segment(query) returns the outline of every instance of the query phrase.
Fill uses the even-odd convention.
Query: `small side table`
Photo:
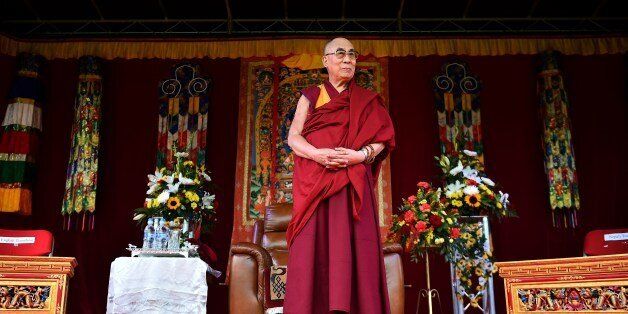
[[[206,280],[207,264],[198,258],[156,257],[119,257],[111,265],[107,307],[107,313],[134,313],[138,312],[161,313],[206,313],[206,308],[208,287]]]

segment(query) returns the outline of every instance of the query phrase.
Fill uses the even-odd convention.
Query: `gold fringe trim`
[[[168,59],[199,58],[241,58],[274,56],[278,57],[292,55],[307,54],[319,56],[327,39],[315,38],[257,39],[223,40],[190,40],[150,41],[146,40],[124,41],[89,40],[45,41],[24,41],[12,39],[0,34],[0,54],[15,56],[20,52],[38,53],[48,59],[63,58],[78,58],[85,55],[92,55],[107,59],[121,58],[126,59],[151,58]],[[556,50],[568,55],[620,54],[628,51],[628,37],[614,36],[616,37],[582,37],[560,38],[549,37],[525,38],[452,38],[382,39],[350,38],[356,49],[363,55],[371,55],[377,57],[389,57],[443,55],[491,56],[521,54],[535,54],[550,49]],[[316,57],[309,56],[304,58],[316,61]]]

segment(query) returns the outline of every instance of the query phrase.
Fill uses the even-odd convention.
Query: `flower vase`
[[[492,251],[492,244],[489,226],[488,217],[486,216],[462,216],[458,219],[461,223],[473,225],[478,225],[477,227],[482,229],[483,234],[486,240],[484,244],[484,251],[488,252]],[[456,291],[459,289],[454,263],[450,263],[450,267],[452,290],[452,295],[454,314],[464,314],[468,308],[472,306],[469,298],[458,298]],[[492,275],[487,281],[486,285],[484,290],[480,292],[482,297],[481,302],[477,306],[482,313],[488,313],[492,314],[496,313],[495,310],[494,289]]]

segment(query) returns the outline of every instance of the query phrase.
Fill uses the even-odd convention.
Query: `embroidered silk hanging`
[[[172,77],[161,82],[160,89],[157,167],[172,167],[174,160],[173,146],[176,142],[179,151],[184,151],[190,153],[190,158],[199,166],[205,165],[206,145],[207,119],[209,104],[208,93],[211,87],[211,79],[200,77],[198,66],[188,63],[183,63],[174,67]]]
[[[96,199],[99,143],[100,114],[101,110],[102,87],[101,64],[98,58],[91,56],[84,56],[79,59],[79,76],[77,94],[75,101],[75,117],[71,133],[71,151],[67,169],[66,186],[61,212],[68,218],[64,222],[65,228],[70,229],[72,225],[72,215],[80,215],[77,221],[83,231],[86,227],[91,230],[94,226],[94,215]]]
[[[468,65],[460,61],[454,61],[443,64],[442,73],[434,77],[435,101],[438,121],[441,152],[449,154],[455,150],[455,143],[463,142],[465,146],[457,150],[467,149],[477,152],[481,158],[483,153],[480,112],[479,93],[481,89],[481,83],[474,75],[470,74]]]
[[[9,212],[30,215],[32,208],[32,187],[35,176],[35,163],[38,147],[39,138],[42,127],[41,120],[41,104],[43,100],[43,88],[40,78],[40,68],[44,60],[41,56],[29,54],[19,54],[18,59],[18,72],[7,97],[8,104],[2,125],[2,133],[0,137],[0,212]]]
[[[554,226],[562,225],[572,227],[577,226],[577,219],[576,210],[580,207],[577,174],[570,128],[569,109],[569,104],[566,91],[564,88],[562,75],[558,66],[557,58],[559,53],[555,51],[547,51],[541,54],[541,66],[538,76],[537,86],[543,123],[543,143],[545,167],[548,179],[550,203],[553,211],[552,217]]]

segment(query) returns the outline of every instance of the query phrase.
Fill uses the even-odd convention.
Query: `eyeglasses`
[[[341,48],[336,50],[336,51],[332,53],[328,53],[324,54],[324,56],[331,55],[335,55],[336,58],[340,60],[344,59],[348,54],[350,60],[354,61],[358,59],[359,54],[358,52],[352,49],[353,50],[345,51],[345,50]]]

